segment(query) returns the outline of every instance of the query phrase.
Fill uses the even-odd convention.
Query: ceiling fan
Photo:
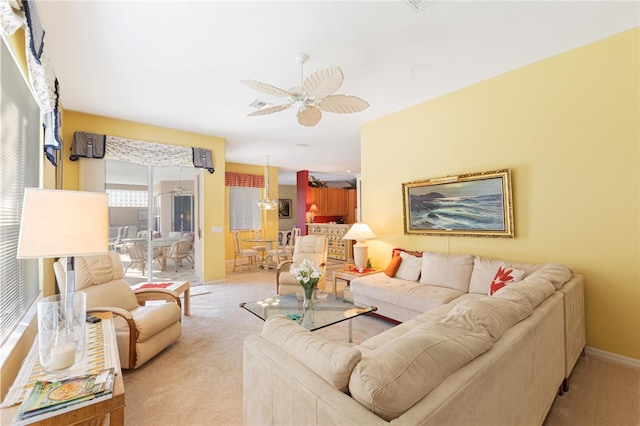
[[[260,116],[280,112],[295,106],[298,110],[297,117],[299,124],[306,127],[316,126],[322,117],[322,111],[337,113],[353,113],[362,111],[369,107],[369,103],[355,96],[343,95],[332,95],[341,87],[344,78],[342,70],[338,67],[334,66],[316,71],[304,78],[303,65],[309,57],[305,54],[297,54],[295,58],[301,69],[301,85],[288,90],[284,90],[266,83],[253,80],[239,80],[251,88],[273,96],[285,98],[288,103],[262,108],[247,115],[250,116]]]

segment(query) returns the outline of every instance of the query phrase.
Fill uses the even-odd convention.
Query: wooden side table
[[[190,281],[173,281],[170,286],[162,287],[171,290],[177,293],[179,296],[184,293],[183,308],[183,312],[185,316],[190,316]],[[152,301],[157,299],[152,296],[146,298],[143,293],[137,295],[139,301]],[[148,283],[142,282],[131,287],[135,291],[143,286]]]
[[[341,269],[333,271],[333,293],[337,295],[337,281],[338,279],[342,280],[346,282],[346,287],[348,287],[351,280],[361,277],[381,272],[381,270],[373,269],[368,269],[361,273],[354,270]]]
[[[103,425],[108,415],[109,426],[124,426],[125,406],[125,393],[122,374],[118,363],[114,384],[113,394],[112,398],[99,401],[89,405],[84,406],[74,410],[70,410],[29,424],[48,426],[93,425]],[[19,404],[0,410],[0,424],[3,426],[9,426],[12,422],[18,410]],[[105,346],[105,350],[110,350],[114,352],[113,356],[119,359],[116,345]],[[91,314],[105,319],[113,318],[110,312]],[[113,332],[113,338],[115,342],[115,330],[112,325],[110,332]]]

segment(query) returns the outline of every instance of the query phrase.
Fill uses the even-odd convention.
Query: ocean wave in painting
[[[411,228],[417,230],[504,230],[505,226],[501,194],[454,197],[447,197],[437,192],[419,196],[411,196]]]

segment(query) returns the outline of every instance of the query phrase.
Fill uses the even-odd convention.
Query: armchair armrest
[[[281,272],[285,271],[289,269],[293,263],[293,261],[291,260],[286,260],[279,263],[276,268],[276,282],[279,283],[279,279]],[[286,265],[286,270],[285,268]]]
[[[102,307],[98,306],[98,307],[87,308],[87,313],[96,312],[111,312],[114,316],[118,316],[124,319],[127,323],[129,330],[129,348],[135,348],[136,341],[138,336],[138,330],[137,330],[133,316],[130,312],[124,309],[116,307]],[[136,351],[129,349],[129,365],[135,365],[136,359]]]
[[[146,301],[157,300],[164,300],[170,302],[177,303],[180,308],[182,308],[181,302],[180,298],[176,292],[172,290],[163,288],[145,288],[143,289],[139,289],[134,291],[139,304],[144,305]]]

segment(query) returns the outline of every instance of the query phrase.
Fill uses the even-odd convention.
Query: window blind
[[[3,343],[35,300],[40,290],[37,260],[16,260],[24,186],[39,187],[40,141],[40,127],[41,117],[40,110],[23,76],[3,40],[0,45],[0,129],[0,214],[0,343]],[[43,212],[43,220],[46,220],[46,212]],[[32,165],[27,169],[26,164]]]
[[[229,186],[229,204],[230,230],[240,230],[257,229],[261,228],[261,223],[260,210],[257,204],[261,197],[261,188]]]

